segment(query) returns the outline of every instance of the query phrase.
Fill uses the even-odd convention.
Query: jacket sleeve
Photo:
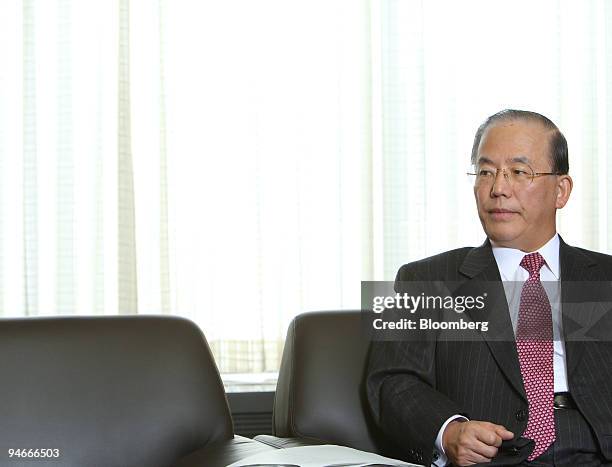
[[[427,465],[431,465],[436,437],[441,427],[448,418],[457,414],[463,414],[463,409],[443,394],[436,390],[436,340],[429,334],[422,339],[375,341],[371,344],[366,383],[369,405],[377,423],[384,433],[395,442],[411,462]],[[416,273],[408,265],[401,268],[396,279],[396,292],[399,282],[418,279]]]

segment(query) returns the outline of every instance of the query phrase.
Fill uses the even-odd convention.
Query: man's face
[[[477,156],[477,167],[493,170],[493,175],[489,181],[475,184],[474,190],[479,217],[485,232],[494,245],[519,249],[526,252],[534,251],[545,244],[556,233],[556,209],[564,206],[571,191],[571,179],[567,176],[548,175],[536,177],[529,183],[523,184],[513,182],[511,177],[505,177],[502,168],[508,173],[510,168],[527,164],[535,173],[552,172],[549,144],[550,132],[537,122],[530,122],[515,120],[495,124],[486,130],[481,140]]]

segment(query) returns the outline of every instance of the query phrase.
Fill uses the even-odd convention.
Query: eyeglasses
[[[474,172],[467,172],[468,176],[475,186],[483,186],[492,185],[497,178],[497,174],[501,171],[505,179],[509,182],[511,186],[528,186],[532,183],[534,178],[542,176],[555,175],[562,175],[556,172],[535,172],[528,164],[515,164],[510,167],[497,169],[490,166],[476,166]]]

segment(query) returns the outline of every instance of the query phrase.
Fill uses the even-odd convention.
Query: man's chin
[[[485,231],[489,239],[494,246],[510,248],[516,248],[520,249],[520,243],[519,235],[516,233],[513,234],[508,232],[500,232],[493,230]]]
[[[498,241],[491,238],[489,238],[490,242],[493,247],[502,248],[510,248],[520,250],[522,250],[522,248],[514,242],[510,241]]]

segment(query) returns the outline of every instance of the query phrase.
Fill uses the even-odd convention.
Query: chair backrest
[[[0,319],[0,465],[9,465],[9,449],[33,449],[39,449],[37,459],[13,456],[12,460],[30,461],[48,459],[64,467],[167,467],[180,457],[210,442],[231,439],[233,429],[230,414],[221,380],[207,343],[198,327],[186,319],[160,316],[109,316],[105,317],[69,317]]]
[[[364,379],[370,340],[361,333],[361,311],[330,311],[305,313],[296,317],[290,324],[284,349],[275,398],[273,421],[274,435],[282,437],[298,437],[313,438],[372,452],[389,453],[390,449],[369,413]]]

